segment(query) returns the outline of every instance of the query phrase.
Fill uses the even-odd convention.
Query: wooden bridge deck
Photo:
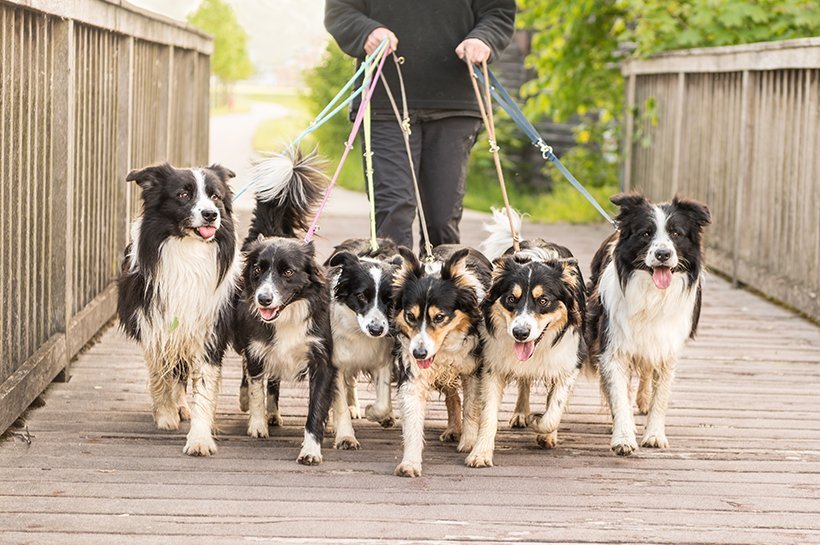
[[[385,430],[364,420],[355,423],[362,451],[334,451],[325,439],[325,464],[314,468],[296,465],[306,407],[306,387],[292,384],[283,390],[285,425],[265,441],[245,437],[245,415],[238,410],[239,361],[233,353],[227,360],[219,410],[219,452],[214,458],[194,459],[181,454],[187,424],[178,434],[154,430],[140,350],[112,328],[73,364],[71,382],[52,385],[44,396],[45,405],[24,414],[25,427],[12,429],[0,444],[0,542],[66,544],[111,543],[199,544],[372,542],[394,540],[406,543],[502,542],[785,543],[820,542],[820,332],[819,328],[714,276],[707,283],[700,338],[685,349],[668,416],[669,451],[643,449],[627,460],[612,455],[608,448],[608,416],[602,412],[596,383],[581,380],[561,427],[559,447],[548,452],[538,449],[530,432],[509,430],[505,423],[513,405],[512,390],[507,391],[494,469],[464,468],[462,455],[437,440],[445,421],[444,402],[433,402],[428,420],[424,477],[412,481],[391,475],[401,451],[400,427]],[[586,264],[606,231],[605,227],[530,226],[528,233],[567,244]],[[338,211],[322,223],[332,239],[367,233],[365,221],[342,213]],[[480,238],[477,218],[464,221],[465,242],[474,243]],[[363,405],[373,398],[372,389],[360,387]],[[533,402],[543,403],[543,391]]]

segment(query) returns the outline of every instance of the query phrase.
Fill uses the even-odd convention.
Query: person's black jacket
[[[409,107],[413,109],[478,110],[465,62],[457,57],[455,49],[465,38],[478,38],[492,49],[492,61],[509,44],[513,31],[516,8],[514,0],[326,0],[325,26],[344,52],[361,60],[365,57],[364,44],[370,33],[378,27],[386,27],[398,37],[397,54],[406,58],[402,67]],[[372,103],[374,110],[390,110],[390,105],[383,89],[380,84],[376,89]],[[397,101],[399,91],[395,69],[391,60],[387,59],[384,70]]]

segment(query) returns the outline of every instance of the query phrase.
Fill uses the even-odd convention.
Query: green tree
[[[211,73],[218,78],[222,84],[223,100],[227,101],[229,89],[233,83],[250,77],[254,70],[248,54],[247,45],[248,36],[244,29],[239,23],[232,7],[223,0],[202,0],[197,10],[188,16],[188,20],[191,24],[213,36],[214,42],[214,49],[211,61]]]
[[[518,21],[520,27],[534,30],[532,51],[527,60],[528,66],[536,70],[537,76],[523,87],[522,93],[527,100],[527,111],[532,117],[550,116],[558,122],[574,117],[582,121],[576,132],[577,146],[565,155],[564,161],[582,181],[594,186],[614,186],[617,179],[619,156],[618,149],[624,92],[619,63],[629,56],[645,56],[672,49],[728,45],[820,35],[820,4],[815,0],[583,0],[568,2],[556,2],[552,0],[518,0],[521,11]],[[650,107],[644,110],[654,116]]]

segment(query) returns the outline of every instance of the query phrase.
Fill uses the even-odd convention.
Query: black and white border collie
[[[390,314],[394,273],[403,262],[394,243],[387,239],[378,239],[378,252],[371,251],[369,240],[351,239],[336,246],[328,262],[332,296],[331,315],[331,326],[333,337],[333,362],[339,373],[333,407],[335,437],[334,447],[340,449],[358,449],[360,445],[355,436],[351,418],[361,418],[357,393],[357,378],[362,371],[372,378],[376,391],[376,402],[365,409],[366,418],[388,428],[393,425],[391,390],[393,367],[394,338],[390,333]]]
[[[701,290],[704,272],[702,238],[704,228],[711,222],[709,209],[701,203],[676,197],[671,203],[653,204],[640,194],[618,194],[610,200],[621,208],[618,216],[619,230],[606,239],[594,256],[588,294],[587,339],[590,349],[590,362],[600,374],[602,388],[613,416],[612,450],[619,455],[628,455],[637,449],[631,398],[631,375],[638,374],[637,404],[640,411],[648,415],[641,446],[667,448],[665,417],[677,360],[687,338],[694,338],[701,309]]]
[[[221,364],[230,336],[231,306],[238,270],[238,256],[230,189],[227,182],[235,174],[218,164],[207,168],[178,169],[166,164],[130,171],[126,181],[136,181],[142,190],[143,213],[131,226],[131,243],[127,246],[119,280],[118,315],[122,329],[142,346],[149,375],[149,387],[156,426],[163,430],[177,430],[181,420],[192,420],[184,450],[186,454],[206,456],[217,452],[212,433],[221,377]],[[186,400],[186,388],[189,377],[192,381],[193,397],[190,409]]]
[[[521,390],[517,409],[526,415],[526,424],[536,432],[537,443],[544,448],[551,448],[557,445],[557,430],[586,354],[583,323],[585,308],[584,284],[577,261],[567,248],[538,239],[521,242],[519,253],[514,253],[506,214],[495,211],[493,224],[486,227],[492,234],[482,248],[488,257],[495,257],[492,286],[482,305],[486,328],[484,332],[483,369],[481,388],[483,404],[478,438],[472,451],[464,461],[471,467],[493,466],[493,454],[500,404],[506,384],[514,379],[518,382]],[[547,404],[544,414],[529,414],[529,387],[533,381],[543,381],[547,389]],[[507,234],[506,239],[494,247],[491,241],[499,239],[498,232]],[[515,221],[520,226],[520,218],[516,216]]]
[[[300,464],[315,465],[322,462],[321,444],[334,391],[335,371],[331,363],[332,341],[330,325],[330,298],[322,267],[316,262],[314,245],[295,238],[297,233],[306,229],[322,193],[324,178],[316,153],[303,156],[297,151],[293,158],[276,156],[259,165],[256,176],[272,178],[267,190],[257,193],[257,203],[248,236],[243,245],[244,263],[235,311],[234,346],[243,359],[243,368],[247,376],[247,396],[249,415],[247,434],[252,437],[269,437],[268,423],[278,424],[280,420],[278,409],[278,386],[280,382],[309,378],[309,405],[303,445],[297,459]]]
[[[435,262],[422,264],[412,252],[403,247],[398,249],[405,261],[402,269],[396,274],[394,297],[394,323],[399,341],[397,352],[404,450],[402,462],[394,469],[397,476],[420,477],[424,436],[424,422],[428,398],[435,388],[444,392],[448,411],[448,427],[441,436],[442,440],[459,440],[458,452],[466,452],[473,448],[478,432],[479,404],[479,380],[477,376],[481,361],[481,333],[482,323],[480,305],[490,285],[491,263],[476,250],[450,245],[442,245],[434,249]],[[458,391],[459,380],[463,391],[464,399],[462,416]]]

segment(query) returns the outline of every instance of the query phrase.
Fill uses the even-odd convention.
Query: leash
[[[373,171],[373,154],[371,146],[371,106],[369,102],[366,106],[363,125],[364,137],[364,146],[365,170],[369,204],[370,228],[370,246],[371,252],[375,255],[379,250],[376,227],[376,218]]]
[[[402,132],[415,193],[418,214],[424,240],[424,261],[430,262],[435,261],[429,236],[416,173],[413,161],[410,141],[411,127],[407,103],[405,87],[400,66],[403,62],[403,58],[400,60],[393,52],[393,60],[397,71],[401,95],[402,105],[402,113],[400,114],[396,101],[386,78],[382,75],[381,80],[398,123]]]
[[[308,126],[286,149],[293,149],[307,136],[319,128],[332,118],[340,111],[348,105],[366,89],[368,83],[366,78],[360,86],[342,102],[334,107],[339,100],[354,84],[361,75],[366,72],[371,72],[374,62],[378,62],[389,41],[386,37],[373,53],[367,56],[358,69],[354,74],[316,117],[310,122]],[[252,179],[247,182],[234,194],[233,199],[237,199],[245,192],[254,185],[255,180]]]
[[[503,86],[498,80],[492,71],[485,70],[483,74],[476,67],[472,66],[473,77],[481,81],[491,91],[492,95],[523,132],[528,136],[532,144],[541,151],[542,158],[553,163],[556,167],[575,189],[580,192],[608,223],[617,230],[619,226],[600,205],[596,200],[572,174],[554,154],[552,147],[545,143],[539,132],[526,117]]]
[[[308,230],[304,238],[305,243],[311,242],[318,226],[318,221],[326,206],[333,188],[337,180],[343,165],[348,155],[352,148],[357,133],[363,121],[365,112],[370,102],[381,75],[383,66],[387,56],[383,54],[385,48],[381,48],[377,67],[374,75],[371,80],[366,81],[364,85],[368,86],[362,97],[362,99],[349,136],[345,144],[345,148],[332,178]],[[386,39],[382,44],[386,43]]]
[[[515,229],[512,210],[510,205],[499,154],[500,149],[497,143],[492,108],[491,91],[487,74],[487,64],[485,60],[481,65],[484,75],[485,94],[482,95],[477,82],[477,77],[473,74],[479,71],[468,58],[467,62],[471,75],[470,79],[475,93],[482,119],[487,129],[490,148],[489,150],[493,156],[495,166],[508,219],[513,242],[513,248],[516,253],[520,251],[520,238]]]

